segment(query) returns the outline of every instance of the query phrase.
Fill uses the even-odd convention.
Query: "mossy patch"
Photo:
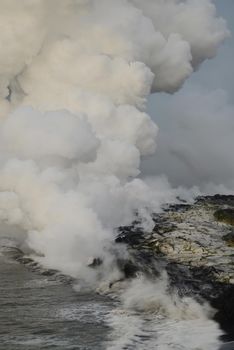
[[[222,222],[227,224],[232,225],[234,226],[234,209],[229,208],[227,209],[221,209],[217,210],[214,214],[214,216],[217,221]]]
[[[228,248],[229,247],[234,248],[234,240],[230,241],[227,241]]]
[[[234,247],[234,231],[233,231],[229,233],[223,237],[223,239],[227,244],[229,247]]]

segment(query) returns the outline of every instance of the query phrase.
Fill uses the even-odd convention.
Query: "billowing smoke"
[[[222,41],[229,35],[224,20],[216,17],[215,8],[211,0],[66,0],[0,0],[0,21],[1,25],[0,42],[0,105],[1,109],[0,130],[0,217],[3,222],[19,226],[28,232],[27,244],[44,264],[75,276],[86,275],[85,267],[89,257],[106,256],[106,269],[111,266],[111,256],[107,252],[113,237],[113,229],[121,224],[130,223],[136,210],[141,208],[141,214],[147,216],[144,208],[152,206],[155,211],[163,200],[172,200],[174,193],[169,191],[164,179],[157,180],[153,190],[139,178],[141,157],[154,153],[156,146],[157,127],[145,112],[146,100],[151,91],[173,92],[179,89],[185,80],[205,60],[213,57]]]

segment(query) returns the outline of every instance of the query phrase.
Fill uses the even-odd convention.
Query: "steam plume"
[[[75,276],[83,274],[89,256],[106,255],[109,260],[106,248],[113,237],[113,228],[131,221],[134,210],[144,207],[150,192],[154,209],[160,204],[160,191],[155,190],[154,195],[140,179],[131,179],[138,175],[141,157],[154,153],[156,146],[157,127],[145,112],[146,99],[151,91],[173,92],[179,89],[185,80],[203,61],[214,56],[220,44],[229,35],[224,20],[216,17],[215,7],[210,0],[159,0],[155,1],[121,0],[1,0],[0,5],[1,32],[0,37],[0,105],[1,109],[0,130],[1,137],[0,176],[0,217],[2,221],[19,226],[28,232],[28,245],[40,255],[44,264]]]

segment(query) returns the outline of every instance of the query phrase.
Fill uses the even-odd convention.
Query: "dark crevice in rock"
[[[165,206],[163,213],[153,215],[155,226],[151,233],[145,233],[138,222],[127,227],[120,227],[115,243],[127,244],[134,272],[140,271],[152,278],[159,275],[161,270],[165,269],[169,277],[170,288],[175,290],[181,296],[192,296],[201,302],[207,300],[216,311],[214,318],[226,333],[223,337],[226,341],[234,340],[234,233],[233,228],[234,196],[217,195],[211,196],[198,197],[192,205],[183,203],[174,205]]]

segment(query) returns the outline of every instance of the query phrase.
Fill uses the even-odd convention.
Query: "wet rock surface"
[[[194,203],[190,205],[182,203],[165,207],[163,213],[152,215],[155,225],[152,232],[143,232],[138,221],[128,227],[120,227],[116,243],[128,244],[128,249],[135,265],[135,271],[142,271],[150,276],[156,275],[161,268],[165,268],[168,274],[171,288],[176,288],[182,296],[193,296],[200,300],[208,300],[217,311],[214,317],[226,333],[223,339],[234,341],[234,230],[233,226],[234,214],[234,196],[217,195],[213,196],[198,197]]]
[[[213,196],[199,197],[192,205],[183,203],[169,206],[165,206],[162,213],[153,215],[154,225],[152,232],[146,232],[142,229],[139,221],[134,222],[133,225],[119,228],[115,243],[127,245],[129,253],[129,258],[125,260],[117,258],[116,262],[126,278],[133,278],[142,273],[150,278],[154,278],[159,275],[161,270],[166,269],[169,277],[171,291],[175,289],[182,296],[192,296],[201,302],[207,300],[217,310],[214,318],[220,325],[225,332],[223,339],[227,343],[222,349],[234,349],[234,247],[233,243],[234,235],[234,228],[230,218],[234,210],[234,196],[215,195]],[[74,283],[73,279],[55,270],[45,269],[32,258],[27,256],[19,249],[6,246],[6,255],[8,249],[12,258],[24,265],[31,271],[67,284]],[[88,266],[92,268],[101,268],[102,262],[101,258],[94,258]],[[223,213],[228,214],[229,221],[223,218]]]

